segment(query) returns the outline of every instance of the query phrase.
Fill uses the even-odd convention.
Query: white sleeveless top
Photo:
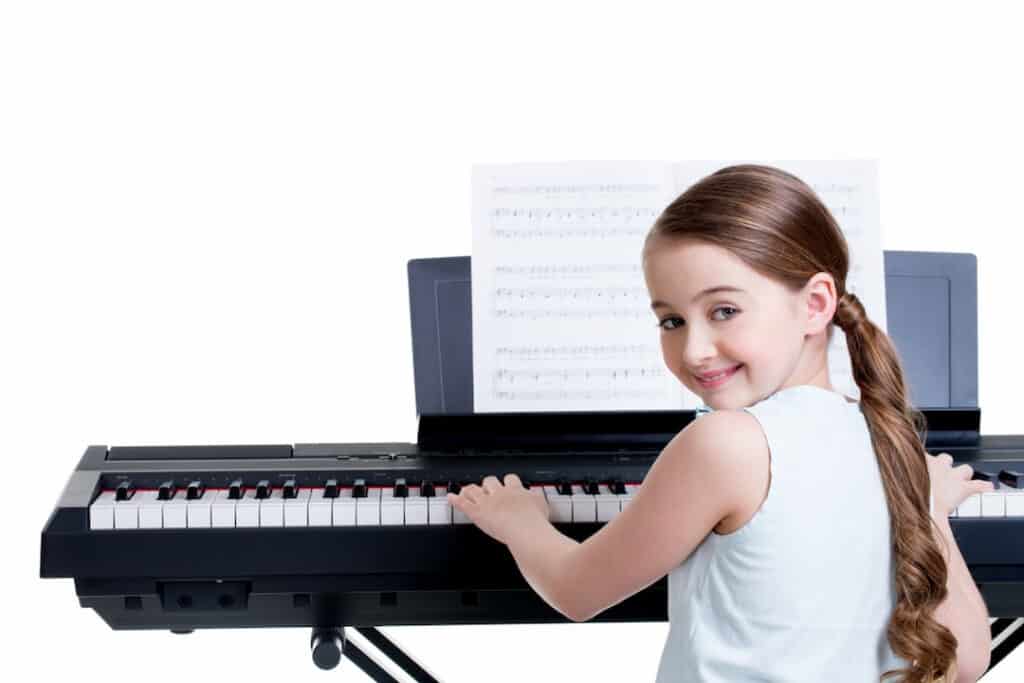
[[[847,402],[843,395],[810,384],[785,388],[745,410],[758,418],[769,445],[771,478],[767,498],[749,522],[731,534],[710,533],[688,558],[668,575],[670,629],[658,670],[657,683],[829,682],[872,683],[886,670],[906,667],[907,661],[894,655],[886,639],[886,628],[896,601],[890,542],[889,513],[867,423],[858,403]]]

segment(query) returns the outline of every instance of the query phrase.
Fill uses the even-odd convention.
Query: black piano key
[[[408,498],[408,487],[404,478],[398,478],[395,483],[394,488],[394,494],[396,498]]]
[[[260,480],[257,485],[255,498],[260,499],[265,499],[271,497],[272,488],[268,480]]]
[[[449,482],[447,488],[450,493],[457,495],[461,492],[462,484],[455,482]]]
[[[297,498],[298,490],[295,479],[289,479],[284,483],[282,497],[286,499],[293,499]]]
[[[596,481],[588,479],[584,482],[583,487],[583,493],[590,495],[595,495],[600,494],[599,485]]]
[[[614,480],[609,483],[609,488],[613,494],[622,495],[626,494],[627,490],[623,481],[619,480]]]
[[[559,480],[555,485],[557,493],[560,495],[571,495],[572,491],[571,484],[564,480]]]
[[[338,484],[336,479],[330,479],[325,483],[324,494],[323,493],[324,498],[337,498],[339,494],[339,489]]]
[[[1022,481],[1024,481],[1024,476],[1019,472],[1011,470],[1001,470],[998,476],[1000,482],[1014,488],[1022,488]]]
[[[972,480],[980,480],[994,483],[995,476],[988,472],[980,470],[975,470],[972,476]]]
[[[186,500],[195,500],[200,499],[205,491],[205,487],[199,480],[189,483],[187,489]]]
[[[368,490],[364,479],[356,479],[354,483],[353,490],[353,498],[363,498],[368,497]]]
[[[131,499],[135,495],[135,490],[130,481],[124,481],[116,488],[115,499],[117,501],[126,501]]]
[[[228,498],[231,500],[236,500],[241,499],[244,495],[245,490],[241,479],[236,479],[230,484]]]
[[[530,480],[521,478],[520,480],[523,487],[528,490],[531,488],[531,482]]]
[[[176,488],[173,481],[166,481],[159,486],[158,493],[158,500],[165,501],[173,499],[176,492]]]
[[[420,487],[420,493],[421,497],[435,497],[435,490],[434,486],[431,482],[427,481],[422,481]]]

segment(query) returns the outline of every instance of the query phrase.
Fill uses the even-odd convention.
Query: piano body
[[[409,278],[418,425],[417,442],[200,446],[88,446],[42,531],[40,576],[73,579],[81,607],[93,608],[113,629],[167,629],[180,633],[199,628],[311,627],[313,659],[321,668],[332,668],[344,654],[377,681],[396,680],[345,636],[343,627],[355,627],[417,681],[434,680],[373,627],[392,625],[536,623],[567,621],[530,590],[505,547],[486,536],[446,503],[445,493],[490,474],[516,473],[530,486],[543,487],[556,527],[582,541],[626,506],[662,447],[697,415],[692,411],[473,414],[470,257],[410,260]],[[947,453],[997,484],[994,492],[970,497],[951,517],[952,530],[993,618],[993,667],[1024,638],[1024,481],[1024,435],[981,435],[977,376],[976,260],[972,254],[886,251],[885,264],[889,332],[902,354],[914,403],[928,418],[927,451]],[[595,621],[666,621],[668,584],[664,578],[596,617]]]

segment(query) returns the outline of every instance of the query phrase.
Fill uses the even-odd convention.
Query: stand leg
[[[383,634],[374,627],[358,627],[357,631],[397,665],[402,671],[410,676],[418,683],[439,683],[439,681],[430,674],[414,660]]]

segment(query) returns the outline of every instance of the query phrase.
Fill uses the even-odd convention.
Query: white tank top
[[[895,602],[888,508],[866,421],[858,403],[848,402],[842,394],[809,385],[787,387],[745,410],[758,418],[769,446],[771,476],[767,498],[749,522],[731,534],[711,533],[680,566],[670,572],[668,582],[670,628],[657,673],[657,683],[694,683],[789,682],[872,683],[886,670],[907,666],[907,661],[894,655],[886,639],[886,630]]]

